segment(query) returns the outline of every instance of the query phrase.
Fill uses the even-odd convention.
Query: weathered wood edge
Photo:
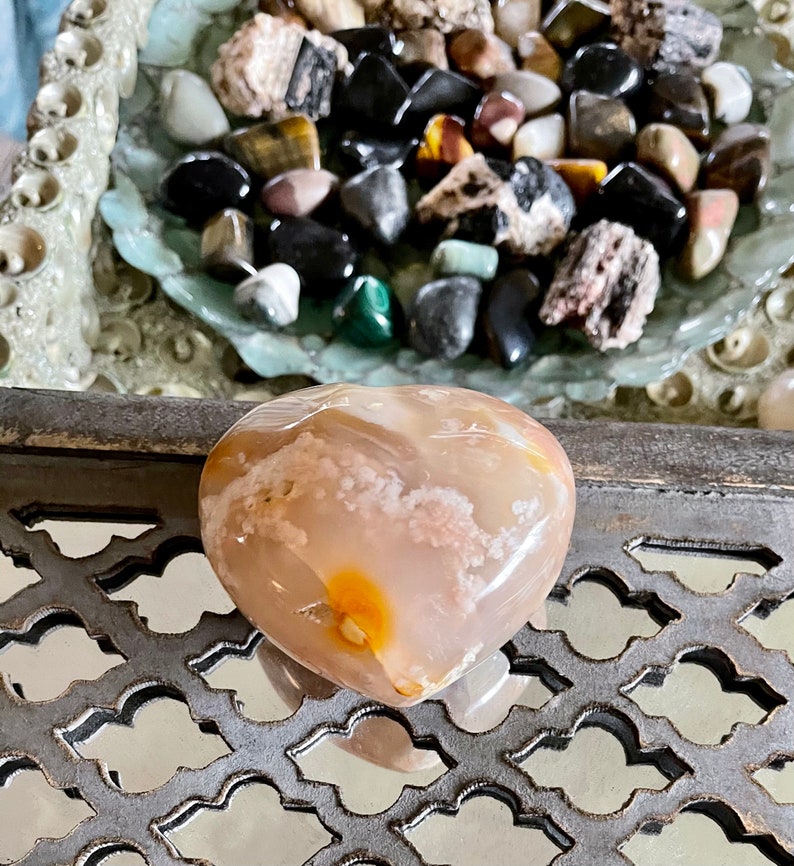
[[[565,446],[579,481],[699,490],[765,490],[794,495],[794,434],[754,430],[614,422],[557,420],[546,423]],[[201,461],[223,432],[255,405],[241,402],[138,397],[0,388],[0,451],[50,452],[102,456]]]

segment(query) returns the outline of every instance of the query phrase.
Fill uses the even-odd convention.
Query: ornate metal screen
[[[205,809],[223,810],[240,787],[257,780],[275,788],[285,809],[314,813],[333,839],[308,861],[319,866],[362,863],[407,866],[426,863],[406,832],[434,813],[454,813],[472,796],[490,795],[510,806],[516,824],[540,828],[559,849],[556,866],[626,864],[621,847],[637,833],[658,833],[683,811],[707,813],[733,841],[750,842],[773,863],[794,864],[794,805],[776,802],[752,775],[761,767],[783,768],[794,756],[794,667],[784,651],[766,649],[741,623],[748,615],[767,616],[794,594],[794,444],[787,434],[568,422],[549,424],[569,451],[578,479],[578,510],[574,540],[556,595],[564,597],[584,578],[606,583],[625,605],[644,608],[660,629],[653,637],[634,637],[618,657],[599,661],[580,654],[562,632],[525,628],[505,649],[514,671],[538,675],[554,695],[539,709],[515,706],[501,725],[476,735],[456,726],[441,701],[397,712],[342,690],[325,699],[307,699],[294,715],[280,722],[255,722],[241,714],[230,692],[212,689],[202,675],[226,654],[250,655],[257,649],[250,625],[238,614],[207,614],[185,635],[160,634],[148,629],[131,605],[111,600],[106,591],[146,569],[156,571],[179,550],[200,551],[195,498],[203,457],[215,439],[248,408],[242,404],[71,396],[0,390],[0,549],[42,577],[0,605],[0,652],[12,644],[34,644],[64,624],[80,625],[105,650],[123,658],[94,682],[77,682],[56,699],[35,703],[5,675],[0,693],[0,788],[24,768],[41,768],[50,785],[86,802],[94,813],[62,840],[42,839],[18,862],[27,866],[99,863],[115,851],[137,851],[153,866],[185,863],[167,835]],[[382,713],[403,725],[416,745],[435,748],[447,770],[426,787],[407,787],[387,811],[370,817],[350,810],[334,785],[305,778],[295,758],[299,747],[325,732],[349,732],[362,717]],[[81,757],[78,746],[110,722],[130,723],[140,705],[164,695],[184,703],[201,730],[222,736],[229,752],[202,769],[181,769],[159,789],[136,794],[122,790],[117,777],[100,762]],[[604,728],[621,741],[628,764],[652,764],[665,779],[660,790],[639,789],[615,812],[597,815],[577,806],[561,788],[539,786],[519,764],[537,749],[565,749],[577,732],[589,726]],[[704,745],[687,738],[667,717],[646,715],[631,695],[638,686],[659,686],[677,665],[694,661],[712,671],[725,690],[747,694],[763,711],[759,723],[737,723],[719,744]],[[65,517],[146,522],[154,527],[136,539],[114,538],[106,549],[89,557],[67,559],[36,525],[39,520]],[[757,573],[738,573],[725,591],[694,591],[671,572],[644,570],[642,552],[731,557],[758,563]]]

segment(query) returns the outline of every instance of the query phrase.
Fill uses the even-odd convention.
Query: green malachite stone
[[[461,240],[451,239],[440,242],[434,251],[431,258],[431,263],[437,275],[442,276],[464,275],[476,277],[481,280],[487,282],[495,278],[499,263],[499,254],[494,247]]]
[[[333,322],[337,334],[347,341],[359,347],[372,348],[383,346],[391,342],[394,337],[394,330],[392,316],[392,291],[385,283],[371,275],[364,275],[353,279],[337,298],[333,310]]]

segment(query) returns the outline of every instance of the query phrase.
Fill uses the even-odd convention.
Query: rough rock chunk
[[[586,229],[574,240],[556,273],[542,305],[539,318],[548,325],[566,324],[582,331],[593,346],[603,351],[614,348],[625,348],[641,336],[647,315],[652,311],[660,284],[659,258],[651,243],[638,237],[632,229],[621,224],[602,220]]]
[[[365,5],[368,21],[372,23],[383,23],[397,30],[417,30],[425,28],[434,28],[444,33],[470,28],[492,33],[494,29],[494,22],[490,3],[486,0],[366,0]]]
[[[548,170],[535,160],[523,159],[515,166],[495,160],[489,161],[481,154],[476,154],[457,164],[447,176],[418,202],[415,215],[421,223],[442,224],[445,237],[455,237],[480,243],[501,246],[518,255],[546,255],[565,238],[573,209],[572,198],[569,210],[554,182],[559,180],[553,170]],[[536,166],[542,174],[537,177]]]
[[[301,111],[314,119],[330,115],[331,98],[336,72],[347,65],[347,51],[341,44],[317,31],[309,30],[279,18],[259,13],[236,32],[227,42],[220,46],[217,59],[211,69],[212,86],[224,107],[233,114],[257,118],[268,114],[276,119]]]
[[[611,0],[612,24],[614,40],[631,56],[644,66],[661,72],[674,71],[681,67],[705,68],[717,60],[723,31],[722,23],[716,15],[687,0]]]

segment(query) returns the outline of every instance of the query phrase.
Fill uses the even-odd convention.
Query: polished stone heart
[[[338,384],[293,393],[257,407],[225,435],[208,457],[199,490],[203,544],[216,573],[243,613],[273,642],[300,663],[334,681],[392,706],[409,706],[434,695],[486,659],[523,626],[542,603],[559,575],[568,548],[575,508],[572,470],[560,444],[546,429],[516,409],[491,397],[462,389],[421,386],[378,388]]]

